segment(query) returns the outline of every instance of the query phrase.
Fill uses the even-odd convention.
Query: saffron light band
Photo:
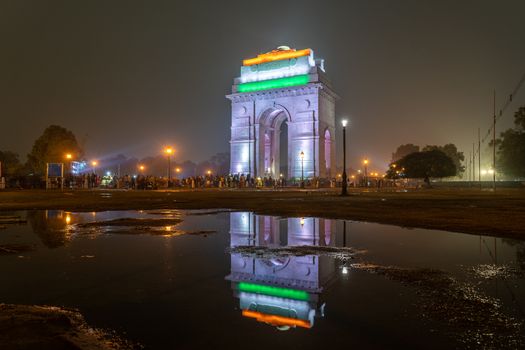
[[[243,65],[246,66],[281,60],[295,58],[310,55],[311,51],[310,49],[304,49],[302,50],[287,50],[283,51],[279,50],[275,50],[270,52],[258,55],[256,58],[247,59],[243,60]]]
[[[310,322],[308,321],[286,317],[275,315],[266,314],[254,311],[248,310],[243,310],[242,315],[246,317],[255,318],[257,321],[266,323],[277,326],[284,326],[282,325],[291,326],[297,326],[305,328],[311,328]]]
[[[300,75],[289,77],[253,82],[243,83],[238,85],[238,92],[247,92],[279,88],[293,86],[304,85],[309,82],[309,76],[306,74]]]

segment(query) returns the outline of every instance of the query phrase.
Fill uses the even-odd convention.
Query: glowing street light
[[[65,157],[68,161],[67,166],[69,168],[69,172],[72,173],[72,163],[73,155],[71,153],[67,153],[66,152]]]
[[[367,168],[369,161],[368,159],[364,159],[363,161],[364,167],[364,174],[365,182],[365,186],[368,187],[368,179]]]
[[[207,174],[210,175],[211,175],[212,171],[211,173],[211,170],[207,170]]]
[[[92,167],[94,175],[96,172],[96,166],[98,165],[98,161],[95,160],[91,162]]]
[[[301,183],[300,187],[303,188],[305,187],[304,180],[304,152],[302,151],[300,152],[301,166]]]
[[[343,128],[343,165],[342,184],[342,188],[341,195],[345,197],[348,193],[347,192],[347,184],[346,163],[346,129],[347,121],[348,120],[344,119],[341,121]]]
[[[143,165],[139,165],[138,168],[142,173],[145,169],[145,166]]]
[[[168,147],[165,148],[164,151],[167,156],[168,160],[168,180],[167,187],[169,188],[171,184],[171,156],[174,152],[173,148],[168,146]]]

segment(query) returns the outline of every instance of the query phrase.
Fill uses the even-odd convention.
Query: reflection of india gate
[[[324,305],[320,299],[325,288],[334,281],[336,268],[334,258],[320,255],[290,256],[270,258],[248,257],[238,253],[231,253],[231,274],[225,278],[231,281],[234,294],[238,299],[243,316],[282,328],[294,327],[313,328],[315,318],[324,316]],[[335,246],[335,220],[312,218],[283,218],[257,215],[247,212],[236,212],[230,214],[230,224],[231,246],[251,246],[268,247],[291,246]]]
[[[337,97],[324,73],[324,62],[320,59],[315,59],[312,49],[297,50],[282,46],[275,50],[243,61],[240,77],[234,79],[232,94],[225,96],[232,101],[231,156],[230,173],[235,174],[250,174],[254,176],[265,176],[295,178],[301,178],[301,162],[303,162],[305,178],[318,177],[325,178],[335,176],[335,101]],[[301,161],[301,151],[305,155]]]

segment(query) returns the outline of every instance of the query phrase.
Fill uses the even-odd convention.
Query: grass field
[[[525,189],[503,189],[495,191],[474,189],[437,189],[415,190],[404,192],[360,190],[352,189],[348,197],[341,197],[336,190],[250,190],[207,189],[203,190],[144,191],[108,190],[48,191],[38,190],[0,191],[0,211],[6,211],[32,209],[60,209],[72,211],[94,211],[136,209],[227,209],[253,211],[260,214],[287,216],[312,216],[373,222],[410,227],[416,227],[520,239],[525,239]]]

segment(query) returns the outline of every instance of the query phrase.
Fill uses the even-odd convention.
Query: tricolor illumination
[[[244,282],[240,282],[238,286],[239,290],[245,292],[256,293],[274,296],[292,299],[298,300],[309,301],[309,294],[305,291],[272,286],[262,285]]]
[[[309,321],[280,316],[276,315],[266,314],[249,310],[243,310],[242,315],[246,317],[255,318],[257,321],[262,322],[276,326],[297,326],[305,328],[311,328],[311,325]]]
[[[310,55],[311,51],[310,49],[306,49],[300,50],[290,49],[292,50],[274,50],[270,52],[258,55],[256,58],[247,59],[243,60],[243,65],[247,66],[269,62],[280,60],[289,59]]]
[[[271,89],[302,85],[306,85],[309,81],[309,77],[306,73],[305,75],[300,75],[289,77],[254,82],[244,83],[238,85],[238,92],[249,92],[254,91]]]

